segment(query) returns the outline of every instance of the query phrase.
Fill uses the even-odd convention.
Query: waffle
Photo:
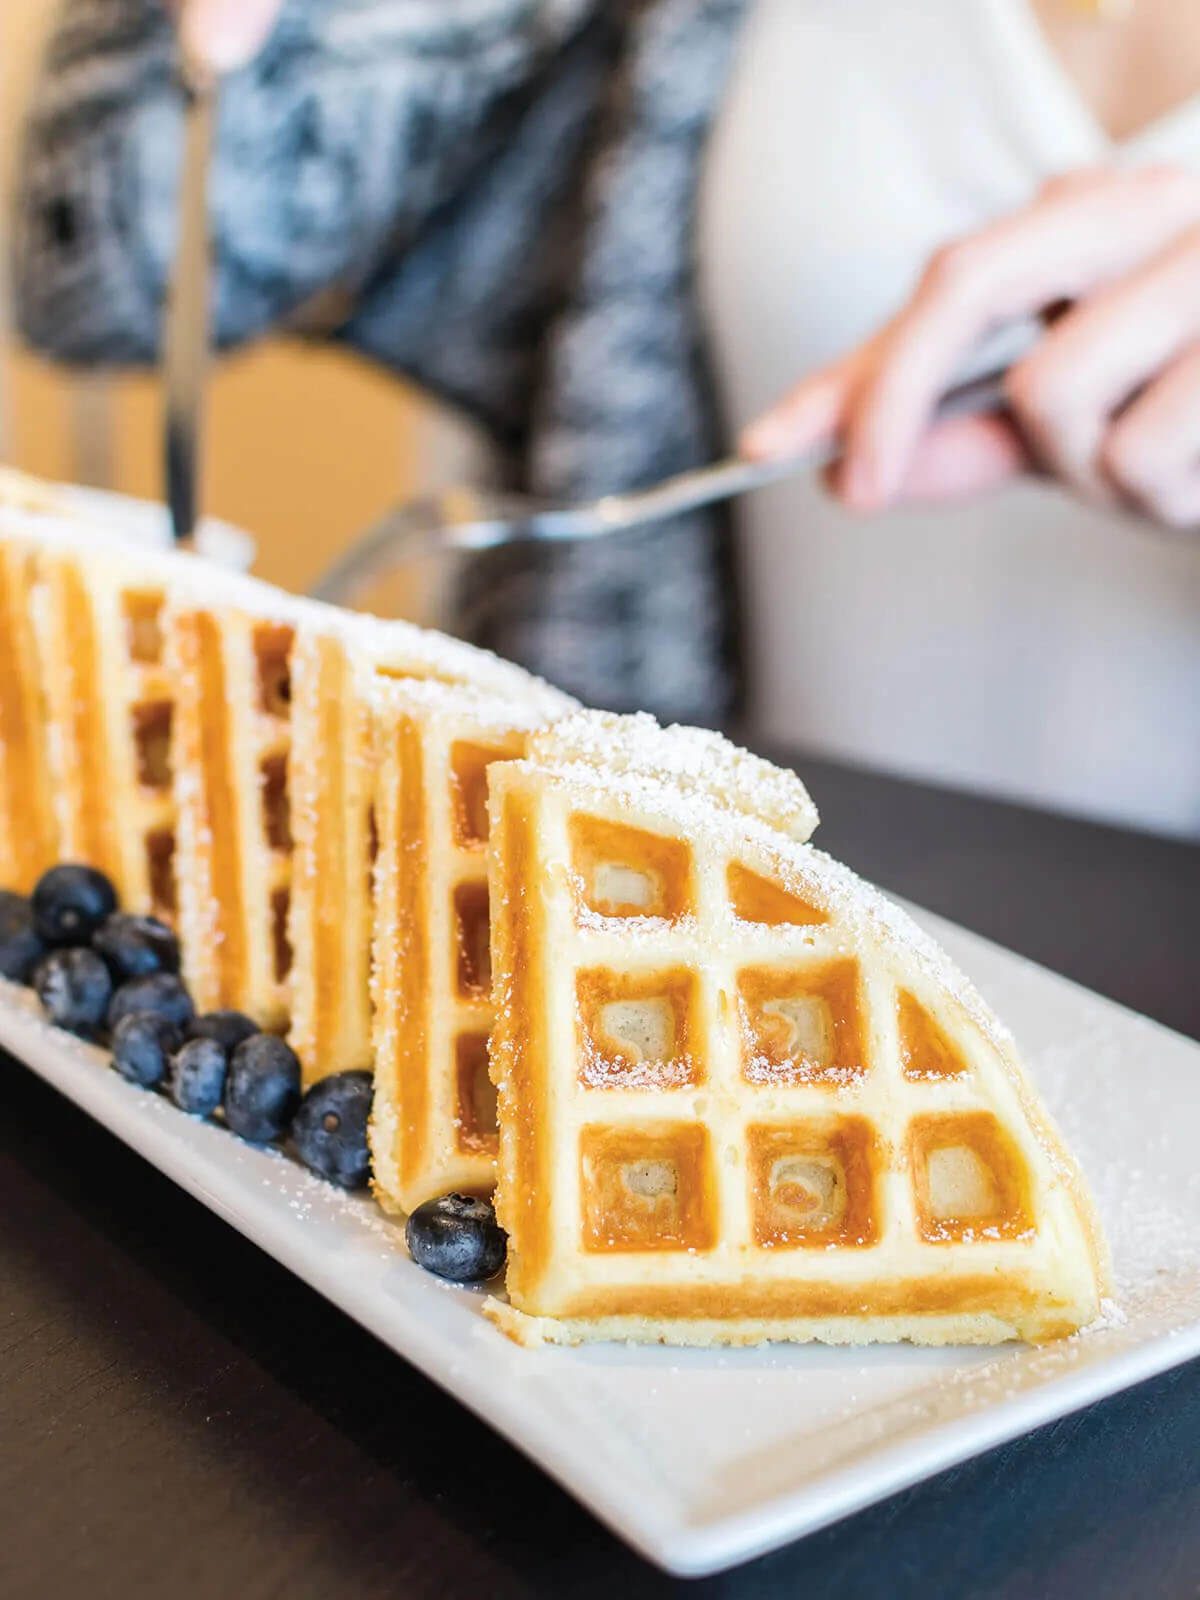
[[[490,768],[492,951],[496,1013],[491,1062],[499,1098],[498,1214],[510,1237],[507,1305],[489,1301],[488,1315],[521,1343],[627,1339],[688,1345],[767,1340],[974,1342],[1061,1337],[1096,1317],[1107,1282],[1106,1249],[1084,1184],[1021,1067],[1012,1039],[938,948],[905,915],[845,868],[774,825],[806,810],[783,774],[764,786],[766,818],[754,815],[752,769],[713,736],[688,735],[692,759],[649,720],[583,716],[530,740],[527,759]]]
[[[173,822],[169,752],[173,696],[162,664],[160,616],[165,591],[135,558],[69,548],[49,548],[42,553],[34,614],[46,701],[60,857],[97,866],[112,879],[122,905],[137,912],[174,913]]]
[[[293,952],[290,1039],[301,1060],[306,1083],[333,1071],[371,1067],[373,1052],[370,995],[371,865],[375,848],[373,735],[370,705],[376,684],[409,679],[468,684],[537,709],[543,716],[560,715],[576,704],[515,666],[486,652],[412,625],[327,613],[320,626],[315,621],[298,635],[291,665],[292,762],[289,776],[294,858],[288,937]]]
[[[57,859],[87,861],[110,873],[126,905],[160,910],[170,898],[157,892],[169,878],[169,798],[164,775],[171,703],[160,665],[148,657],[170,557],[153,550],[138,532],[120,538],[75,519],[0,509],[0,593],[6,654],[0,692],[0,881],[24,891]],[[12,489],[6,472],[0,493]]]
[[[68,499],[57,485],[7,466],[0,465],[0,507],[28,512],[52,514],[70,514]]]
[[[449,1191],[490,1192],[495,1177],[495,1096],[488,1074],[488,1037],[492,1023],[487,872],[487,765],[521,755],[529,732],[546,721],[540,707],[436,682],[389,683],[378,686],[375,696],[378,856],[376,864],[373,969],[375,1089],[370,1133],[375,1194],[387,1210],[410,1211],[426,1199]]]
[[[37,562],[36,551],[27,540],[12,537],[7,527],[0,534],[0,637],[3,641],[3,658],[0,662],[0,884],[27,894],[43,871],[61,857],[50,776],[45,701],[32,614]]]
[[[225,604],[215,605],[192,593],[175,594],[165,613],[166,662],[176,686],[174,733],[175,795],[178,824],[178,918],[183,948],[184,974],[199,1009],[239,1008],[268,1028],[283,1028],[288,1016],[287,982],[291,961],[287,930],[291,874],[288,767],[291,744],[290,655],[306,607],[264,584],[241,579]]]

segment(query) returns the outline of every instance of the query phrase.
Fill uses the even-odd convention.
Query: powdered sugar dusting
[[[586,811],[598,793],[634,815],[653,816],[664,829],[729,860],[752,860],[757,868],[775,876],[783,889],[829,913],[850,936],[881,942],[902,954],[932,986],[946,989],[960,1004],[982,1034],[999,1049],[1012,1049],[1011,1035],[941,948],[897,905],[842,864],[812,846],[783,836],[777,828],[760,816],[722,809],[710,789],[682,787],[662,774],[661,768],[604,770],[576,761],[548,762],[543,752],[556,750],[559,731],[581,721],[591,727],[591,716],[566,722],[530,740],[530,756],[523,765],[567,794],[572,804]],[[652,719],[635,719],[639,728],[639,748],[650,742]]]
[[[175,610],[205,609],[241,611],[252,617],[341,638],[349,648],[381,662],[398,661],[415,673],[477,683],[497,693],[541,701],[545,715],[562,715],[578,704],[515,664],[488,651],[412,623],[347,610],[285,592],[260,579],[228,569],[202,555],[170,548],[165,520],[160,531],[143,518],[90,520],[51,485],[31,485],[20,474],[0,479],[0,537],[30,544],[87,551],[89,563],[108,563],[127,573],[130,581],[159,583],[168,591],[168,604]]]
[[[636,1062],[627,1057],[616,1058],[606,1055],[587,1039],[584,1044],[579,1061],[579,1077],[587,1087],[599,1089],[661,1090],[685,1087],[696,1080],[697,1070],[691,1056],[685,1055],[665,1060],[644,1059]]]
[[[468,717],[481,733],[492,731],[499,734],[516,730],[530,731],[544,726],[549,715],[569,712],[577,704],[569,697],[542,685],[538,694],[531,697],[502,695],[491,689],[472,684],[449,683],[433,678],[401,680],[377,676],[370,685],[369,699],[376,710],[395,715],[415,713],[432,717]]]
[[[652,778],[677,789],[682,795],[706,797],[710,807],[715,799],[742,815],[757,818],[799,842],[809,839],[819,820],[815,806],[797,774],[776,767],[710,731],[681,726],[661,727],[648,713],[626,716],[584,711],[560,723],[531,744],[530,758],[550,765],[579,764],[601,773]]]
[[[773,1060],[758,1051],[743,1055],[742,1070],[747,1081],[758,1086],[785,1088],[801,1085],[819,1085],[836,1089],[852,1087],[865,1076],[863,1068],[823,1065],[805,1058],[783,1061]]]

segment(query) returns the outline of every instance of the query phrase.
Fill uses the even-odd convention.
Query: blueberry
[[[34,972],[34,987],[49,1020],[57,1026],[90,1036],[98,1032],[105,1018],[112,993],[112,980],[104,961],[92,951],[80,948],[51,950],[41,961]]]
[[[157,1012],[129,1012],[122,1017],[113,1030],[111,1040],[114,1067],[126,1079],[145,1088],[155,1087],[163,1081],[168,1069],[168,1058],[180,1045],[180,1034],[177,1026]]]
[[[189,1039],[211,1039],[222,1045],[227,1052],[231,1052],[246,1039],[261,1031],[256,1023],[243,1013],[235,1010],[222,1010],[207,1013],[196,1017],[187,1025],[186,1034]]]
[[[201,1116],[209,1116],[220,1106],[224,1092],[228,1067],[228,1054],[223,1045],[213,1038],[201,1037],[187,1040],[174,1055],[169,1066],[169,1088],[172,1100],[184,1111]]]
[[[225,1092],[225,1115],[228,1126],[242,1137],[256,1143],[268,1142],[284,1133],[300,1101],[300,1064],[295,1054],[283,1040],[275,1036],[259,1033],[242,1042],[232,1054]]]
[[[34,927],[31,903],[26,898],[9,891],[0,891],[0,976],[19,982],[27,982],[35,966],[46,951],[47,946]]]
[[[361,1188],[366,1184],[370,1171],[367,1138],[367,1124],[371,1106],[373,1077],[368,1070],[351,1070],[325,1077],[307,1091],[292,1121],[292,1137],[301,1160],[317,1174],[347,1189]]]
[[[177,973],[180,965],[180,953],[178,941],[172,930],[157,918],[116,912],[109,916],[92,938],[92,948],[104,957],[118,982],[159,972]]]
[[[88,943],[103,921],[116,909],[117,901],[113,886],[105,875],[90,866],[63,864],[51,868],[43,874],[34,888],[31,901],[35,928],[45,942],[55,945],[82,945]]]
[[[174,974],[157,973],[131,979],[115,990],[109,1007],[107,1020],[110,1029],[115,1029],[122,1017],[137,1012],[153,1012],[182,1030],[191,1020],[194,1014],[194,1005],[188,992],[179,978]]]
[[[406,1239],[412,1259],[423,1268],[440,1277],[462,1284],[481,1283],[496,1276],[504,1266],[508,1238],[497,1222],[492,1204],[483,1198],[453,1193],[427,1201],[416,1208],[409,1217],[406,1226]]]

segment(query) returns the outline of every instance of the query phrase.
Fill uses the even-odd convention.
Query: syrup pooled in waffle
[[[489,695],[476,689],[428,682],[379,684],[375,700],[378,854],[375,875],[375,927],[373,965],[375,1089],[370,1133],[375,1193],[387,1210],[411,1211],[424,1200],[451,1191],[488,1192],[494,1183],[496,1138],[495,1095],[488,1072],[488,1037],[492,1021],[487,868],[487,769],[492,762],[521,755],[529,732],[546,721],[538,707]]]
[[[576,704],[514,665],[464,643],[406,623],[344,617],[334,626],[306,626],[298,635],[291,665],[292,756],[289,776],[294,854],[288,935],[292,956],[290,1041],[300,1057],[307,1083],[334,1071],[371,1067],[373,1053],[370,992],[371,868],[377,842],[373,810],[376,783],[371,704],[376,684],[408,680],[466,684],[537,709],[544,718],[565,713]]]
[[[976,1342],[1063,1336],[1096,1317],[1107,1282],[1107,1253],[1084,1183],[1020,1066],[1011,1038],[945,956],[903,913],[837,863],[752,815],[740,760],[712,736],[690,736],[698,759],[707,739],[715,781],[706,793],[701,766],[681,781],[679,736],[647,721],[582,716],[530,740],[526,760],[491,767],[491,894],[495,1021],[491,1063],[499,1094],[498,1214],[510,1237],[507,1305],[489,1301],[488,1315],[522,1343],[613,1338],[700,1344],[769,1340]],[[788,778],[780,774],[767,813],[784,821]]]

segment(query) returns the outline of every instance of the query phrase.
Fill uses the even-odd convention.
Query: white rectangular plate
[[[499,1430],[644,1555],[680,1575],[698,1575],[731,1566],[818,1528],[939,1470],[1200,1353],[1200,1047],[952,925],[918,914],[1013,1028],[1047,1099],[1094,1187],[1113,1246],[1121,1304],[1098,1328],[1051,1348],[950,1349],[777,1347],[720,1353],[617,1346],[527,1352],[509,1343],[481,1317],[479,1294],[443,1285],[410,1263],[400,1229],[365,1199],[343,1196],[278,1153],[247,1147],[222,1128],[187,1118],[162,1097],[135,1089],[105,1068],[106,1056],[43,1024],[25,992],[0,983],[0,1042],[140,1153]]]

